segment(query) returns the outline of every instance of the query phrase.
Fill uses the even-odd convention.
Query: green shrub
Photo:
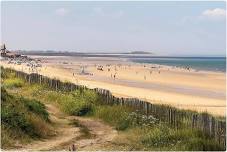
[[[45,123],[44,122],[44,120],[48,120],[48,113],[45,109],[44,105],[39,102],[35,100],[31,100],[23,98],[19,98],[13,95],[8,94],[8,92],[3,88],[1,88],[2,92],[1,97],[2,101],[1,104],[1,123],[6,127],[4,128],[8,128],[12,130],[17,130],[31,137],[39,137],[43,136],[37,129],[37,124],[38,124],[36,120],[39,120],[39,124]]]
[[[145,145],[149,147],[162,147],[167,146],[171,144],[176,141],[169,141],[169,138],[168,138],[170,134],[170,132],[169,128],[164,125],[160,125],[159,127],[149,128],[149,130],[142,138],[141,142]]]
[[[49,115],[47,111],[46,112],[46,108],[44,104],[34,99],[29,100],[24,98],[20,98],[21,102],[24,102],[25,105],[28,110],[37,114],[43,118],[44,120],[49,121]]]
[[[7,72],[6,71],[2,69],[2,66],[1,68],[1,78],[4,79],[8,78]]]
[[[151,115],[148,116],[140,113],[139,112],[138,110],[137,112],[133,112],[129,113],[127,119],[126,117],[126,122],[127,120],[130,124],[130,126],[135,127],[139,126],[144,127],[152,127],[153,125],[158,123],[159,122],[158,119],[155,118]]]
[[[45,96],[42,97],[42,100],[58,104],[60,109],[66,113],[71,115],[75,115],[80,116],[85,115],[91,111],[96,103],[97,103],[98,96],[97,95],[94,91],[88,90],[81,91],[77,90],[72,92],[66,92],[60,91],[58,92],[49,90],[45,92]]]
[[[2,106],[1,113],[1,122],[7,126],[9,126],[11,128],[18,128],[22,130],[24,132],[28,134],[33,135],[34,132],[33,131],[34,127],[33,129],[32,123],[31,125],[26,118],[24,111],[20,111],[19,109],[15,108],[15,105],[10,105],[6,106]]]
[[[103,120],[104,121],[116,127],[117,130],[124,130],[128,128],[130,123],[127,121],[128,113],[130,110],[131,109],[124,107],[115,105],[113,106],[104,105],[100,106],[96,106],[92,114],[93,116]]]
[[[198,151],[217,150],[223,150],[223,147],[220,147],[213,139],[209,138],[206,137],[202,132],[197,130],[193,130],[189,128],[179,129],[178,130],[170,128],[166,125],[164,124],[160,124],[160,125],[149,128],[145,131],[141,137],[141,142],[144,146],[157,149],[160,150],[194,150]]]
[[[186,148],[185,148],[186,150],[201,151],[225,151],[225,148],[220,146],[219,145],[218,143],[213,140],[209,139],[197,138],[192,138],[188,137],[188,142],[185,142]]]
[[[12,96],[7,93],[6,89],[2,86],[1,87],[1,103],[11,100],[12,100]]]
[[[3,68],[1,65],[1,77],[2,79],[11,78],[15,78],[15,72],[11,71],[11,69],[7,68]]]
[[[83,116],[90,112],[91,110],[92,112],[92,105],[84,103],[85,104],[80,104],[80,105],[77,110],[74,110],[73,115],[79,116]]]
[[[110,124],[115,126],[117,130],[126,130],[126,129],[139,126],[139,127],[143,127],[152,126],[159,122],[158,121],[158,120],[152,116],[147,116],[142,114],[137,111],[138,112],[133,112],[133,109],[132,109],[128,107],[116,105],[112,106],[106,105],[100,105],[102,106],[97,106],[95,107],[93,113],[90,115],[94,115],[93,116],[103,120],[104,121]]]
[[[17,142],[18,144],[18,139],[19,139],[21,143],[26,143],[30,141],[30,140],[29,136],[22,132],[21,130],[15,129],[10,128],[3,124],[1,124],[1,148],[5,150],[6,149],[12,148]]]
[[[83,98],[74,98],[76,99],[68,100],[64,101],[59,104],[62,106],[63,106],[63,110],[67,113],[71,115],[75,115],[80,116],[87,114],[91,109],[92,105],[86,102],[86,100],[85,102]]]
[[[24,82],[22,79],[16,78],[13,78],[9,79],[5,79],[4,82],[4,87],[9,88],[19,88],[23,86]]]

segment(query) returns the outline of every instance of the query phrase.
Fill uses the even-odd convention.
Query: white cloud
[[[69,12],[70,11],[64,8],[59,8],[55,10],[55,13],[60,16],[64,16],[68,14]]]
[[[183,25],[187,23],[187,24],[190,23],[197,24],[201,22],[208,21],[217,22],[221,21],[225,21],[226,15],[226,10],[224,9],[219,8],[215,8],[213,9],[209,9],[205,10],[199,14],[197,15],[199,16],[186,16],[181,19],[179,23],[176,24],[179,25]]]
[[[226,10],[224,9],[218,8],[214,8],[216,9],[209,9],[202,12],[202,16],[214,18],[225,18],[226,14]]]

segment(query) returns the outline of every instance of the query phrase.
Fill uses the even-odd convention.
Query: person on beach
[[[114,81],[116,78],[116,72],[114,75]]]

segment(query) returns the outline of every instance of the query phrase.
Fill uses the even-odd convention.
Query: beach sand
[[[101,88],[110,90],[114,95],[122,97],[135,97],[152,102],[150,103],[166,104],[174,106],[178,108],[200,111],[205,111],[215,115],[225,116],[226,104],[226,78],[225,73],[221,72],[199,71],[183,69],[173,67],[156,65],[133,63],[124,59],[102,57],[96,58],[98,57],[56,57],[32,56],[32,58],[41,59],[42,63],[42,67],[38,69],[38,73],[50,77],[54,77],[64,81],[68,81],[76,83],[76,84],[85,85],[90,88]],[[8,64],[7,61],[1,61],[1,65],[5,67],[9,67],[29,73],[29,68],[24,64],[20,65],[12,64]],[[103,70],[96,70],[101,69]]]

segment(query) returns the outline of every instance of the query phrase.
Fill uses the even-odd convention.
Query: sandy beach
[[[217,115],[224,116],[226,108],[226,80],[225,73],[223,72],[198,71],[191,69],[185,69],[167,66],[150,64],[143,64],[131,62],[125,59],[103,57],[75,57],[53,56],[30,56],[35,59],[40,59],[42,63],[42,67],[38,67],[36,71],[33,71],[49,77],[54,77],[66,81],[77,83],[75,84],[85,85],[90,88],[101,88],[110,90],[115,96],[130,97],[135,97],[146,100],[153,103],[168,104],[180,108],[201,111],[206,111],[212,114]],[[20,65],[14,64],[9,64],[8,61],[1,60],[1,66],[13,68],[17,70],[21,70],[28,73],[32,72],[30,68],[24,63]]]

